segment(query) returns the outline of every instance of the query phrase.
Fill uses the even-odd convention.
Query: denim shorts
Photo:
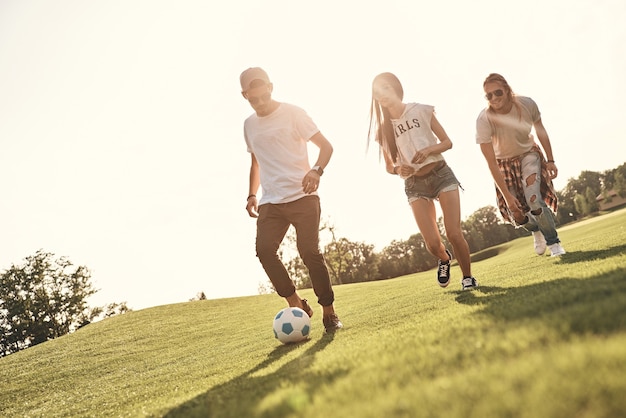
[[[409,203],[421,198],[429,200],[434,200],[438,198],[440,193],[455,190],[461,187],[459,182],[450,167],[444,161],[442,165],[432,170],[428,173],[422,176],[411,176],[405,180],[405,190]]]

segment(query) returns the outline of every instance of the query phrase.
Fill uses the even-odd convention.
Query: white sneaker
[[[478,283],[474,277],[464,277],[461,281],[463,291],[464,290],[470,290],[478,287]]]
[[[561,247],[560,243],[556,243],[549,246],[551,252],[551,256],[553,257],[558,256],[565,254],[566,254],[566,252],[562,246]]]
[[[541,231],[536,231],[532,232],[534,240],[534,248],[537,255],[542,255],[545,253],[546,249],[546,241]]]

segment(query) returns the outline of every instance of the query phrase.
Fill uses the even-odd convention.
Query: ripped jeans
[[[554,216],[542,197],[540,188],[541,182],[541,158],[536,152],[530,152],[521,159],[522,181],[526,201],[530,208],[530,212],[526,213],[529,221],[520,226],[531,232],[541,231],[545,238],[547,245],[551,245],[560,242],[556,229]],[[515,194],[514,190],[510,191]]]

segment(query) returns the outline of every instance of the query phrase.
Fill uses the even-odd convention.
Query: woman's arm
[[[440,154],[452,148],[452,142],[442,126],[436,117],[434,113],[431,118],[431,129],[440,141],[436,144],[417,151],[412,159],[412,163],[421,163],[426,160],[427,157],[432,154]]]

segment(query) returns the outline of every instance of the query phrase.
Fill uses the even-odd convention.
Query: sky
[[[133,309],[187,301],[203,291],[209,299],[254,295],[267,279],[254,253],[255,221],[245,213],[250,158],[243,139],[243,121],[253,110],[240,94],[239,73],[252,65],[265,68],[274,84],[274,99],[303,107],[336,149],[320,185],[323,219],[335,227],[338,236],[383,248],[394,240],[405,240],[418,232],[399,177],[386,174],[375,145],[366,151],[372,81],[379,72],[394,72],[404,85],[405,101],[431,104],[454,145],[444,156],[463,185],[461,200],[463,219],[479,208],[494,204],[493,182],[474,138],[476,117],[485,104],[482,82],[491,71],[503,74],[515,92],[535,99],[550,137],[559,174],[554,184],[559,191],[583,170],[605,171],[626,162],[626,127],[622,120],[626,112],[626,3],[621,0],[438,1],[390,0],[380,3],[351,0],[306,2],[287,0],[209,2],[185,0],[58,0],[0,0],[0,272],[20,263],[41,249],[89,268],[98,293],[89,300],[92,306],[124,301]],[[310,160],[315,161],[318,149],[311,147]]]

